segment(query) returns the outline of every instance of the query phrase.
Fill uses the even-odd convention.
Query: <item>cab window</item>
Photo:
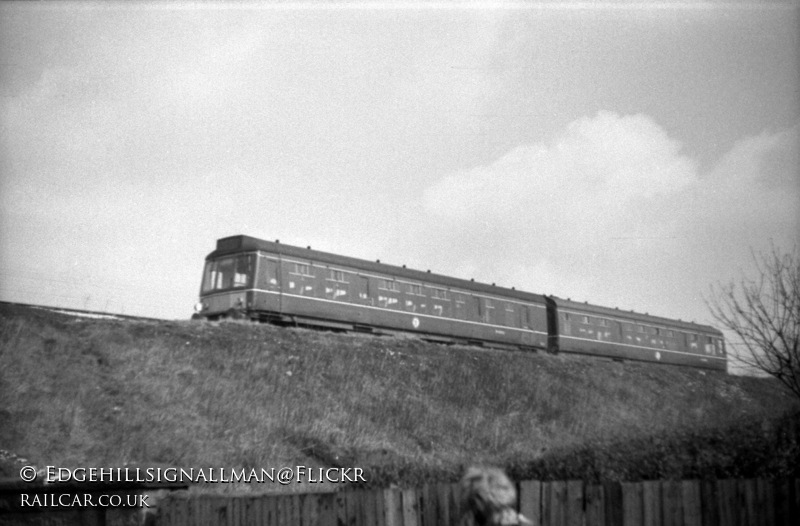
[[[203,282],[202,292],[234,288],[241,288],[249,286],[252,282],[253,268],[253,254],[235,256],[222,258],[212,261],[206,263]]]

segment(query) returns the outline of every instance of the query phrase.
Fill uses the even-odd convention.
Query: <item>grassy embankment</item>
[[[337,334],[239,323],[151,322],[82,319],[39,310],[0,307],[0,446],[40,465],[89,466],[156,465],[190,467],[278,467],[286,465],[365,467],[371,484],[417,485],[423,482],[454,480],[465,464],[480,462],[502,465],[518,478],[609,480],[691,476],[798,476],[800,425],[795,401],[772,380],[740,377],[692,369],[577,357],[440,346],[412,339]],[[16,477],[13,467],[0,465],[0,476]],[[239,487],[235,490],[275,490],[271,488]]]

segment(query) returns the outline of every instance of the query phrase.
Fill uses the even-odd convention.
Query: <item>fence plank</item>
[[[566,496],[566,524],[569,526],[583,526],[585,520],[584,505],[584,485],[583,481],[577,480],[567,481]]]
[[[552,487],[550,482],[543,482],[541,488],[541,526],[550,526],[551,522],[550,515],[551,504],[550,499],[551,499]]]
[[[790,526],[792,519],[791,507],[790,488],[792,481],[789,479],[784,479],[776,481],[775,494],[775,508],[776,522],[777,526]]]
[[[363,526],[362,508],[362,501],[361,496],[358,492],[352,491],[346,491],[346,513],[347,519],[346,524],[349,526]]]
[[[519,498],[520,512],[533,523],[537,525],[541,523],[541,482],[537,481],[521,481],[519,491]]]
[[[279,500],[276,496],[271,496],[267,502],[267,509],[266,509],[269,519],[268,523],[270,526],[279,524]]]
[[[450,486],[446,484],[438,484],[436,487],[436,497],[438,501],[436,520],[436,524],[444,526],[450,526],[451,524],[450,510],[451,506],[450,501],[451,497]]]
[[[680,481],[671,480],[662,482],[662,508],[663,526],[683,526],[682,497]]]
[[[643,487],[641,483],[621,483],[623,515],[622,525],[626,526],[640,526],[643,521]]]
[[[302,526],[317,525],[319,520],[318,513],[318,500],[319,496],[317,494],[309,493],[300,496],[300,520],[299,522]]]
[[[384,492],[386,526],[402,526],[402,502],[400,490],[395,488],[385,489]]]
[[[374,494],[375,508],[374,512],[375,514],[375,526],[386,526],[384,494],[382,490],[374,490]]]
[[[605,526],[605,507],[604,488],[600,485],[590,485],[585,489],[586,511],[586,526]]]
[[[418,496],[420,525],[425,526],[435,526],[436,503],[432,498],[430,493],[431,491],[431,486],[427,484],[418,490]]]
[[[717,493],[717,489],[718,481],[704,480],[701,484],[701,504],[702,522],[703,526],[721,526],[719,512],[719,503]]]
[[[718,502],[720,506],[720,524],[726,526],[738,526],[739,523],[737,519],[739,515],[737,497],[737,484],[735,480],[724,480],[718,482]]]
[[[701,498],[700,485],[699,481],[693,480],[686,480],[681,483],[683,518],[683,526],[702,526],[702,519]]]
[[[313,526],[337,526],[336,507],[336,493],[321,493],[317,500],[317,524]],[[270,526],[270,523],[267,523],[263,526]]]
[[[758,479],[756,482],[756,510],[761,510],[760,517],[760,524],[763,526],[775,526],[775,508],[774,489],[776,481],[770,480]]]
[[[281,499],[281,503],[283,506],[283,521],[280,526],[296,526],[294,519],[294,497],[291,495],[287,495]]]
[[[603,485],[605,500],[605,522],[609,525],[617,525],[622,524],[623,519],[622,496],[622,492],[620,483],[606,483]]]
[[[565,514],[566,510],[566,483],[562,481],[550,482],[551,487],[550,500],[551,498],[550,509],[550,522],[551,526],[566,526],[566,518]]]
[[[662,526],[662,494],[660,481],[644,481],[642,485],[643,515],[643,526]]]
[[[243,524],[246,526],[256,526],[258,523],[256,513],[257,515],[257,507],[258,501],[253,495],[249,495],[244,498],[243,507]]]
[[[233,499],[234,511],[234,521],[231,526],[239,526],[244,524],[244,517],[245,509],[244,511],[245,497],[236,497]]]
[[[757,494],[756,481],[751,479],[739,481],[743,491],[745,511],[744,519],[746,520],[745,524],[752,526],[760,526],[760,519],[757,515]]]
[[[411,489],[405,489],[401,491],[403,526],[419,526],[419,522],[418,513],[419,509],[416,490]]]

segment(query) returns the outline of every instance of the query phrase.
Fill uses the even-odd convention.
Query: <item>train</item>
[[[429,341],[561,353],[567,353],[722,370],[728,370],[723,334],[714,327],[539,294],[393,265],[365,260],[241,235],[218,239],[214,250],[206,257],[199,298],[192,318],[211,320],[234,318],[279,324],[381,334],[399,332],[414,333]]]

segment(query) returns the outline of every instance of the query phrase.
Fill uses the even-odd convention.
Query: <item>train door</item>
[[[487,298],[479,298],[480,303],[482,308],[481,317],[483,322],[488,323],[495,323],[496,321],[494,300]]]
[[[356,301],[361,304],[371,305],[373,302],[370,293],[369,278],[365,276],[358,275],[355,279],[355,287]]]
[[[255,288],[275,291],[280,289],[278,278],[278,261],[264,255],[259,255],[258,262],[258,266],[257,279],[255,284]]]
[[[529,307],[526,305],[520,305],[518,311],[519,309],[519,326],[524,329],[528,329],[530,325],[530,318]]]
[[[551,297],[545,297],[547,329],[548,334],[547,345],[547,351],[553,353],[558,353],[559,349],[559,315],[556,302]]]
[[[463,320],[467,318],[466,308],[466,304],[465,297],[461,294],[455,293],[453,294],[454,304],[454,318]]]

